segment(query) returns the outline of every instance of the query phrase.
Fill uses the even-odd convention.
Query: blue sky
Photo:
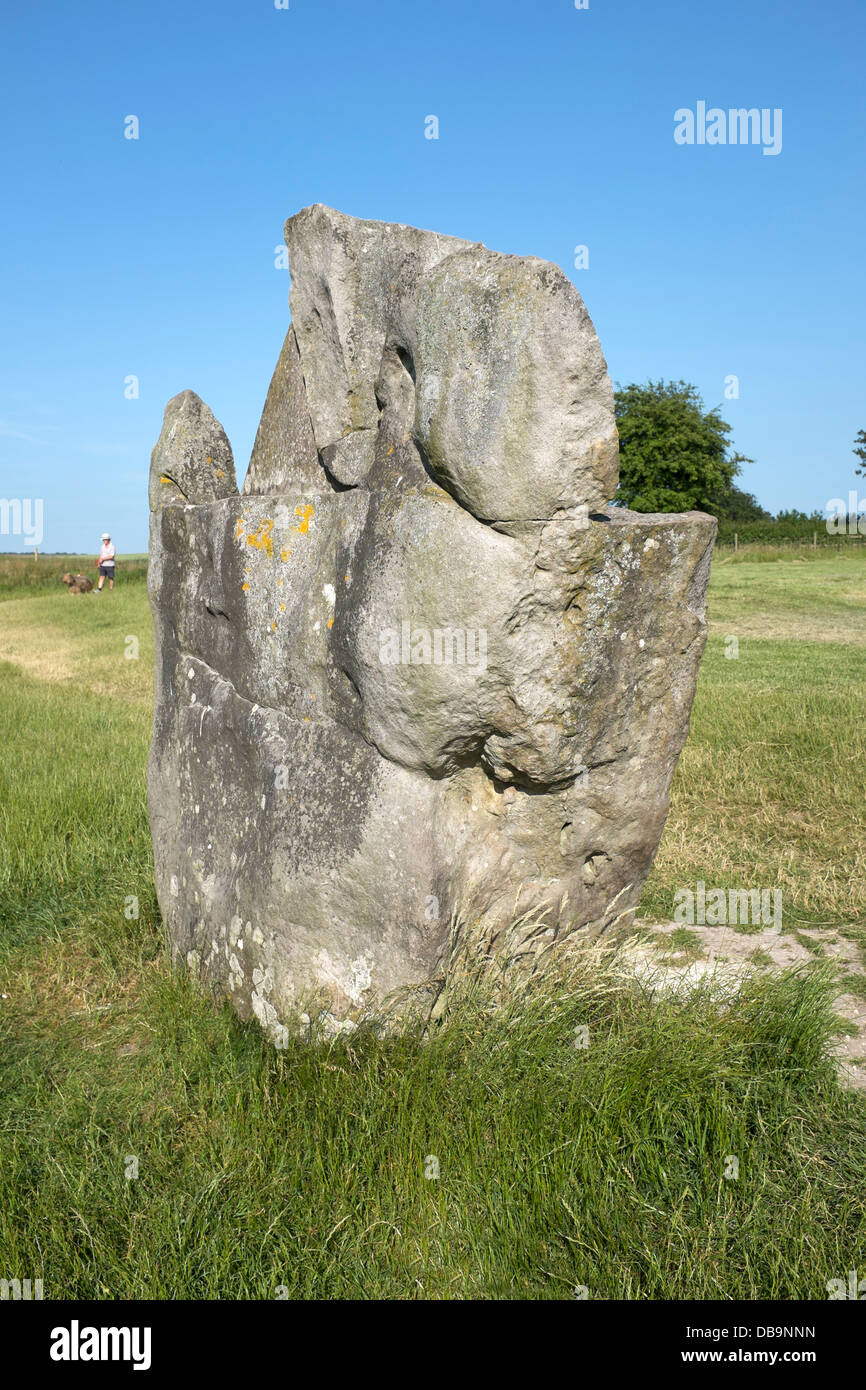
[[[3,188],[0,275],[4,329],[0,351],[0,496],[44,499],[44,549],[94,552],[104,528],[124,552],[147,548],[147,466],[167,399],[189,386],[207,401],[228,432],[242,480],[270,377],[288,321],[288,273],[273,264],[286,215],[319,201],[355,215],[406,222],[557,261],[574,280],[596,325],[614,382],[684,377],[732,424],[734,447],[757,460],[739,481],[766,506],[811,509],[866,485],[854,475],[853,437],[866,423],[864,248],[866,102],[862,77],[866,14],[862,0],[590,0],[584,11],[571,0],[453,0],[412,4],[405,0],[294,0],[282,11],[271,0],[7,4],[0,72]],[[782,109],[782,152],[768,156],[756,145],[677,145],[674,112],[708,106]],[[124,139],[126,116],[139,117],[140,139]],[[589,247],[589,268],[574,268],[576,245]],[[439,117],[439,140],[424,139],[428,115]],[[139,377],[139,399],[124,398],[129,375]],[[739,379],[739,399],[725,399],[725,381]],[[0,549],[20,549],[22,538],[0,535]]]

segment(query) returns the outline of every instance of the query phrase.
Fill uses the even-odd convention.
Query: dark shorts
[[[99,571],[100,576],[113,579],[115,574],[115,565],[100,564]]]

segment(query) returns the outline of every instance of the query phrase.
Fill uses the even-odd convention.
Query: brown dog
[[[78,574],[74,575],[68,572],[62,576],[62,581],[68,588],[69,594],[80,594],[90,592],[93,588],[93,583],[88,577],[82,574]]]

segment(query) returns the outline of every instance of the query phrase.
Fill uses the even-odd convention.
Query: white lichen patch
[[[334,961],[326,950],[320,950],[313,959],[318,984],[327,989],[336,990],[349,999],[356,1008],[363,1004],[365,992],[372,987],[372,963],[364,956],[358,956],[350,964]]]
[[[235,954],[231,953],[229,960],[229,989],[233,991],[241,989],[245,982],[245,973],[241,964]]]
[[[364,956],[360,956],[351,962],[352,986],[347,991],[354,1004],[359,1005],[363,1002],[363,994],[370,989],[372,982],[372,969],[371,964]]]

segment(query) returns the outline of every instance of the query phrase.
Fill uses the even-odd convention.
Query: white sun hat
[[[110,537],[109,533],[103,533],[101,539],[104,540],[108,540],[111,538]]]

